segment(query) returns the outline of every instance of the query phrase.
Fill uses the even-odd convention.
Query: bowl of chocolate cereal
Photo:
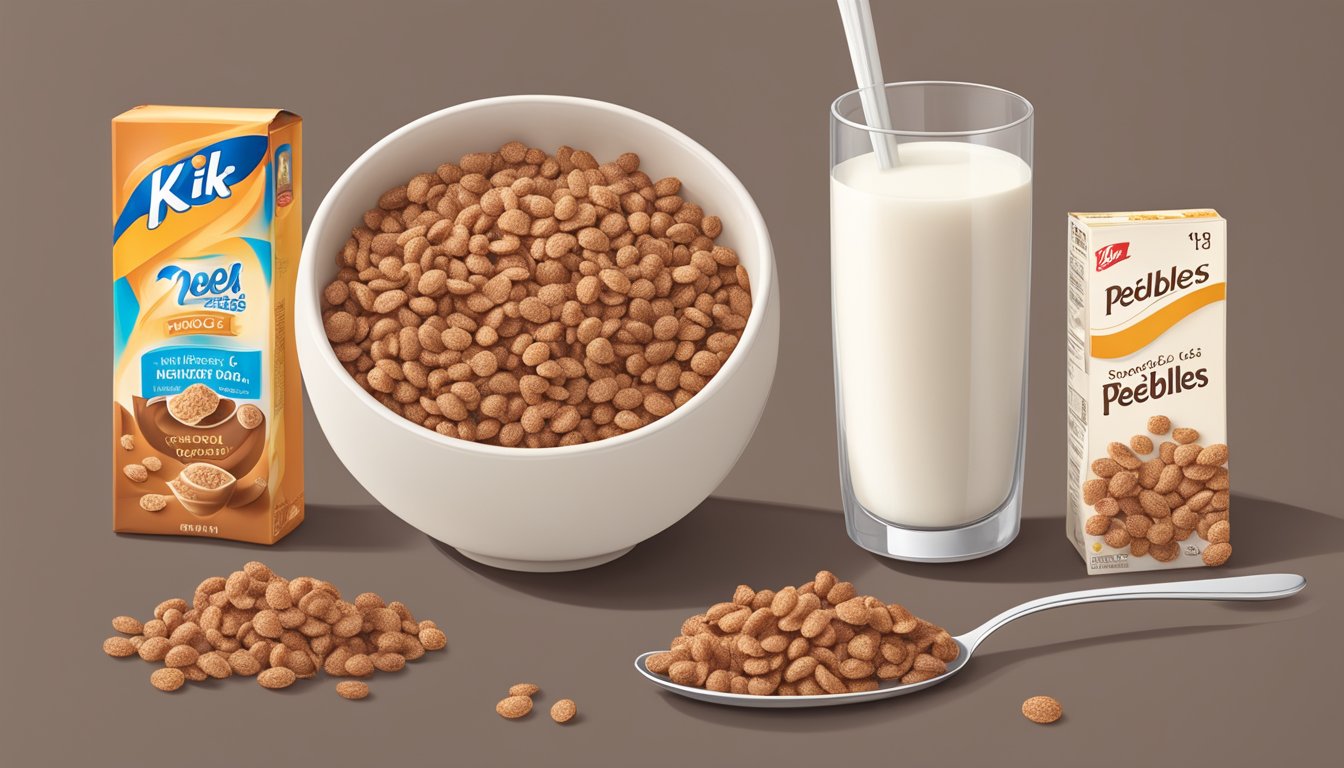
[[[314,216],[298,269],[296,336],[307,390],[322,431],[347,469],[381,504],[420,530],[476,561],[514,570],[557,571],[591,567],[613,559],[682,518],[720,484],[745,448],[762,413],[775,370],[779,335],[778,288],[769,236],[758,208],[737,178],[709,151],[667,124],[622,106],[561,96],[512,96],[470,102],[434,113],[398,129],[366,151],[336,182]]]

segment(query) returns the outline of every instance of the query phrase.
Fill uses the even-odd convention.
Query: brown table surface
[[[450,104],[511,93],[566,93],[621,103],[672,123],[722,158],[752,192],[770,227],[780,271],[785,340],[771,401],[756,437],[721,493],[819,506],[838,505],[831,384],[826,205],[827,103],[854,84],[834,3],[811,0],[606,1],[330,0],[315,2],[123,0],[113,3],[6,0],[0,6],[0,143],[5,243],[5,366],[0,384],[0,766],[421,766],[597,766],[1078,765],[1309,766],[1338,763],[1341,668],[1334,646],[1344,627],[1344,514],[1332,485],[1342,457],[1338,294],[1339,137],[1340,3],[1294,0],[873,2],[883,59],[891,78],[988,81],[1027,95],[1037,105],[1031,387],[1025,526],[1019,541],[997,556],[958,565],[910,565],[878,559],[851,545],[836,514],[716,499],[618,562],[582,574],[522,575],[484,569],[453,555],[379,508],[330,506],[367,501],[309,420],[305,453],[311,516],[298,532],[275,548],[112,534],[107,493],[108,257],[108,119],[135,103],[286,106],[305,116],[304,210],[309,219],[332,182],[361,151],[399,125]],[[964,674],[924,694],[864,706],[793,712],[735,711],[678,699],[646,685],[630,666],[635,654],[668,643],[684,617],[728,596],[735,584],[796,585],[824,566],[959,633],[1017,602],[1065,590],[1215,574],[1209,570],[1087,578],[1059,520],[1064,468],[1064,211],[1214,205],[1232,221],[1233,297],[1229,322],[1229,382],[1239,490],[1301,506],[1236,497],[1237,554],[1217,575],[1296,570],[1311,581],[1303,596],[1272,604],[1132,603],[1075,607],[1032,616],[993,635]],[[400,674],[377,676],[370,701],[343,702],[324,678],[273,695],[242,679],[203,684],[167,697],[148,686],[149,665],[100,653],[112,615],[148,613],[157,602],[256,557],[288,575],[319,574],[349,591],[378,590],[445,624],[451,645]],[[523,679],[542,685],[541,708],[568,695],[583,714],[563,729],[540,713],[509,723],[492,712],[505,687]],[[1058,696],[1068,712],[1060,724],[1039,728],[1020,717],[1020,702],[1038,692]]]
[[[1255,765],[1291,757],[1296,765],[1325,764],[1336,747],[1341,665],[1334,651],[1341,629],[1344,519],[1268,501],[1236,497],[1238,552],[1225,568],[1087,578],[1056,517],[1026,519],[1019,541],[995,556],[963,564],[917,565],[879,559],[851,545],[836,514],[724,500],[709,500],[682,522],[608,566],[569,574],[518,574],[468,562],[377,507],[313,507],[304,526],[276,547],[110,534],[102,524],[61,526],[57,517],[25,517],[13,529],[4,566],[5,692],[0,705],[0,740],[6,765],[141,765],[159,760],[235,766],[262,757],[270,764],[361,765],[392,758],[447,765],[677,766],[814,765],[830,760],[892,759],[914,764],[1159,765]],[[960,633],[1018,601],[1062,591],[1149,581],[1282,571],[1303,573],[1310,587],[1296,598],[1270,603],[1133,602],[1074,607],[1038,614],[996,632],[962,674],[920,695],[858,706],[794,711],[741,711],[684,700],[647,685],[631,667],[637,653],[666,646],[684,617],[728,596],[742,580],[759,587],[801,583],[822,567]],[[442,623],[450,646],[396,674],[375,675],[368,701],[339,700],[330,677],[300,682],[283,693],[266,692],[250,679],[213,680],[167,696],[148,685],[149,663],[105,657],[98,648],[116,614],[146,615],[164,597],[189,594],[200,577],[227,573],[257,557],[284,575],[321,575],[351,593],[372,589]],[[523,721],[504,721],[492,709],[509,685],[523,680],[541,685],[537,709]],[[1018,713],[1023,699],[1042,692],[1061,699],[1067,714],[1053,726],[1035,726]],[[580,718],[564,728],[551,722],[545,712],[562,696],[578,701]]]

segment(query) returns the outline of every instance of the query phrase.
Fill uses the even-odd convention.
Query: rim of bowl
[[[297,279],[319,317],[312,320],[321,329],[318,289],[310,287],[318,253],[307,254],[310,248],[316,248],[316,233],[327,229],[330,212],[329,204],[378,153],[418,128],[454,114],[502,104],[525,102],[578,106],[647,123],[695,156],[742,204],[752,231],[752,244],[764,251],[758,275],[751,275],[753,306],[735,352],[755,342],[774,282],[773,246],[758,205],[734,173],[708,149],[668,123],[633,109],[603,101],[578,97],[538,94],[527,94],[479,99],[440,109],[403,125],[370,146],[343,171],[319,204],[304,242]],[[688,415],[721,388],[724,382],[742,366],[743,355],[731,354],[719,372],[684,405],[656,421],[621,435],[576,445],[535,448],[499,446],[445,436],[392,412],[357,384],[339,362],[327,340],[320,333],[317,353],[345,387],[380,417],[415,436],[451,449],[517,458],[546,458],[612,450],[649,437]]]

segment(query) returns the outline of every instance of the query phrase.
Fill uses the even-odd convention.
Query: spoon
[[[905,685],[896,680],[886,681],[876,690],[836,694],[789,696],[762,696],[719,692],[678,684],[647,669],[646,660],[656,652],[643,653],[635,659],[635,668],[651,682],[674,693],[697,700],[723,705],[760,708],[798,708],[858,703],[915,693],[943,682],[964,668],[975,650],[992,632],[1015,620],[1036,612],[1071,605],[1119,600],[1156,599],[1219,600],[1272,600],[1292,596],[1305,589],[1305,578],[1296,574],[1261,574],[1247,576],[1138,585],[1079,591],[1038,598],[1005,611],[976,628],[955,638],[959,651],[957,658],[948,664],[946,673],[922,682]]]

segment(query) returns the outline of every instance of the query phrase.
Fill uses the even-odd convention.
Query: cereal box
[[[301,121],[297,115],[280,110],[141,106],[113,119],[113,508],[114,531],[210,537],[271,544],[295,528],[303,518],[301,395],[292,326],[294,280],[301,240]]]
[[[1127,213],[1074,213],[1068,221],[1068,444],[1067,535],[1085,559],[1089,574],[1222,565],[1231,556],[1225,334],[1227,276],[1225,220],[1211,208]]]

